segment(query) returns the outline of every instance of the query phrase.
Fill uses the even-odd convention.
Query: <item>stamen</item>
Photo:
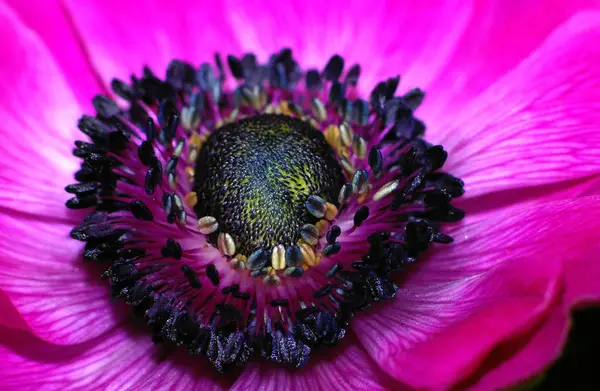
[[[362,205],[355,214],[354,217],[354,224],[357,228],[358,227],[368,218],[369,214],[369,207]]]
[[[198,202],[198,197],[196,192],[190,192],[185,195],[184,200],[185,205],[191,208],[193,208]]]
[[[234,241],[232,237],[227,233],[221,233],[219,234],[218,243],[218,247],[221,252],[224,255],[228,256],[232,256],[234,255],[236,250],[236,246]]]
[[[182,258],[183,252],[181,245],[174,240],[170,238],[167,241],[166,246],[161,249],[161,255],[164,257],[170,257],[178,260]]]
[[[348,148],[352,147],[352,143],[354,136],[354,134],[352,128],[346,123],[342,123],[339,127],[340,137],[343,145]]]
[[[304,271],[302,267],[288,267],[285,271],[283,275],[287,277],[298,278],[302,276]]]
[[[341,249],[341,245],[339,242],[335,242],[331,244],[328,244],[323,250],[323,256],[327,257],[330,256],[337,254]]]
[[[356,171],[353,177],[352,182],[352,189],[355,194],[362,194],[366,191],[368,184],[368,172],[365,170],[361,169],[361,170]]]
[[[320,219],[324,217],[327,207],[327,202],[320,197],[315,195],[310,195],[305,204],[308,211],[315,217]]]
[[[295,267],[299,266],[302,262],[303,258],[303,254],[299,246],[295,245],[292,245],[286,249],[285,257],[286,263],[287,266],[292,268]]]
[[[202,288],[202,285],[200,281],[198,276],[194,270],[184,263],[181,267],[181,270],[184,274],[188,280],[189,283],[192,288],[198,289]]]
[[[366,156],[366,141],[361,137],[355,134],[353,138],[352,146],[354,155],[359,159],[363,160]]]
[[[325,218],[326,220],[330,221],[334,220],[338,213],[338,208],[333,204],[329,202],[326,203]]]
[[[329,244],[333,244],[340,235],[341,234],[341,230],[339,226],[335,225],[333,225],[326,235],[326,239]]]
[[[387,183],[380,188],[373,196],[373,201],[377,201],[393,193],[399,186],[399,182],[398,180],[394,180]]]
[[[319,233],[317,229],[314,225],[310,224],[304,224],[301,229],[300,234],[303,240],[307,243],[313,246],[317,244],[319,236]]]
[[[327,273],[326,276],[328,279],[332,279],[337,273],[343,269],[343,265],[341,263],[337,263],[333,265]]]
[[[158,158],[154,157],[150,161],[149,167],[146,174],[145,183],[145,190],[146,194],[151,195],[153,194],[156,188],[160,184],[162,177],[162,166]]]
[[[211,264],[206,267],[206,274],[207,276],[215,287],[219,286],[220,279],[218,271],[215,266],[214,264]]]
[[[271,264],[274,270],[282,270],[284,269],[286,264],[285,255],[285,249],[283,245],[278,245],[273,248],[272,253],[271,260]]]
[[[254,271],[261,269],[265,267],[268,261],[268,255],[264,249],[258,249],[251,254],[248,258],[246,263],[248,268]]]
[[[209,216],[204,216],[198,220],[198,228],[201,233],[207,235],[217,231],[219,227],[219,225],[215,217]]]
[[[340,205],[347,203],[351,196],[352,196],[353,188],[352,184],[344,184],[340,190],[338,198],[338,201]]]
[[[192,354],[203,354],[220,371],[246,363],[253,354],[295,366],[304,366],[311,351],[320,346],[332,346],[343,337],[352,315],[373,303],[393,298],[397,290],[394,274],[401,272],[432,244],[451,244],[452,238],[440,232],[440,223],[460,220],[465,214],[450,203],[464,192],[462,180],[439,171],[448,156],[445,150],[421,140],[426,125],[413,115],[425,96],[418,88],[396,97],[399,76],[379,82],[367,100],[356,97],[360,66],[352,65],[346,71],[343,57],[334,54],[323,69],[303,70],[286,48],[261,65],[253,54],[226,57],[226,70],[220,56],[198,68],[177,59],[168,65],[164,81],[145,68],[141,76],[132,76],[130,85],[116,79],[110,83],[115,93],[127,102],[123,106],[100,94],[93,99],[96,116],[83,116],[77,125],[91,140],[75,142],[74,155],[82,159],[81,169],[74,176],[79,183],[64,188],[73,197],[65,204],[72,209],[94,208],[70,236],[86,242],[83,259],[107,265],[101,278],[110,280],[112,295],[126,301],[152,327],[154,340],[186,345]],[[230,73],[236,86],[229,90],[226,73]]]
[[[131,211],[134,217],[139,220],[149,221],[153,221],[153,215],[150,209],[141,201],[135,199],[130,205]]]

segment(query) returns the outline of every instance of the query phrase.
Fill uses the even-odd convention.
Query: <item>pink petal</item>
[[[68,237],[72,225],[57,223],[52,224],[5,215],[0,215],[0,226],[4,227],[0,235],[0,289],[9,299],[27,325],[38,337],[56,344],[73,344],[92,339],[118,324],[124,318],[124,310],[111,303],[109,289],[99,278],[101,271],[86,264],[81,258],[82,244]],[[18,319],[13,318],[7,325],[14,328]]]
[[[70,88],[86,110],[91,110],[91,100],[94,95],[102,91],[102,87],[95,75],[90,62],[81,44],[68,14],[60,2],[56,0],[29,0],[25,2],[18,0],[4,0],[19,17],[22,23],[35,32],[43,43],[49,50]]]
[[[76,125],[81,109],[50,52],[34,32],[22,24],[14,13],[0,3],[0,37],[4,43],[1,47],[0,82],[4,87],[0,92],[0,131],[3,141],[0,145],[0,154],[4,157],[0,166],[0,201],[3,206],[0,216],[2,228],[0,247],[0,289],[12,304],[11,317],[4,323],[16,328],[19,317],[14,314],[14,308],[26,324],[41,338],[60,344],[76,343],[90,339],[113,327],[118,318],[109,303],[107,288],[98,284],[99,270],[94,276],[80,261],[82,246],[68,237],[73,223],[80,218],[66,209],[64,203],[68,196],[63,190],[65,185],[73,181],[73,173],[77,168],[77,160],[71,157],[72,143],[77,134]]]
[[[31,390],[125,390],[143,379],[153,371],[162,354],[152,343],[149,337],[144,333],[139,335],[124,329],[117,329],[84,344],[69,346],[60,346],[52,345],[36,339],[26,332],[4,329],[0,329],[0,376],[2,380],[2,389],[7,391],[12,390],[26,391]]]
[[[537,186],[517,191],[512,190],[498,191],[481,195],[476,197],[462,197],[453,201],[453,205],[466,211],[469,218],[469,222],[473,223],[480,220],[484,220],[495,214],[503,214],[507,213],[514,208],[517,203],[519,208],[526,207],[534,207],[542,203],[559,201],[599,194],[600,194],[600,173],[588,177],[578,178],[573,180]]]
[[[327,60],[335,53],[342,55],[348,65],[359,63],[362,68],[360,84],[365,92],[369,92],[376,82],[402,74],[403,89],[419,86],[424,87],[440,72],[457,46],[472,14],[473,2],[462,0],[420,0],[367,2],[353,0],[324,2],[320,1],[254,1],[230,0],[227,5],[229,21],[243,50],[253,50],[263,58],[283,47],[291,47],[301,60],[301,65],[323,68]]]
[[[522,63],[455,115],[448,116],[448,122],[439,121],[431,128],[439,129],[434,135],[434,141],[442,143],[451,153],[446,169],[465,180],[467,198],[491,192],[529,187],[577,179],[600,172],[600,135],[597,131],[600,115],[596,102],[600,101],[600,68],[596,66],[600,59],[600,47],[596,44],[600,38],[600,12],[580,13],[559,28],[534,52]],[[524,198],[528,191],[519,191]]]
[[[460,281],[420,288],[413,287],[402,290],[394,302],[376,312],[365,314],[355,320],[353,328],[370,354],[388,374],[414,387],[436,389],[449,387],[476,370],[478,366],[500,341],[531,329],[543,319],[559,289],[558,276],[560,272],[559,262],[528,261],[521,259],[498,266],[484,274]]]
[[[0,202],[4,209],[22,212],[35,216],[44,216],[62,220],[68,218],[64,203],[68,196],[63,190],[64,186],[72,181],[73,172],[77,169],[77,161],[70,156],[77,130],[76,123],[82,111],[53,57],[36,34],[21,23],[12,11],[0,3],[0,39],[3,43],[0,47],[0,83],[3,87],[0,91],[0,153],[2,160],[0,168]]]
[[[510,341],[499,348],[491,358],[487,361],[470,382],[469,390],[474,391],[479,390],[483,391],[490,390],[506,389],[519,383],[533,378],[541,373],[552,361],[558,357],[567,338],[569,323],[568,315],[563,306],[556,305],[543,322],[530,335]]]
[[[147,65],[160,76],[164,75],[168,63],[174,58],[189,61],[196,66],[202,61],[211,61],[214,53],[218,50],[225,53],[238,52],[238,48],[232,38],[231,28],[223,19],[223,14],[230,10],[224,10],[218,2],[202,2],[181,0],[170,1],[167,6],[160,0],[144,1],[95,0],[90,1],[68,0],[66,6],[94,65],[103,81],[108,84],[114,76],[128,81],[131,74],[141,75],[143,65]]]
[[[577,12],[585,9],[600,6],[596,0],[579,0],[567,1],[561,0],[531,1],[490,0],[476,2],[469,22],[459,44],[443,70],[427,89],[427,97],[418,113],[428,122],[442,119],[460,111],[464,106],[506,73],[516,66],[542,43],[555,28],[559,26]]]
[[[341,344],[330,350],[319,351],[312,355],[310,361],[304,369],[291,368],[262,362],[253,362],[244,370],[239,378],[232,386],[231,391],[256,390],[267,391],[290,390],[300,391],[337,390],[398,390],[402,389],[401,385],[394,382],[379,370],[376,365],[360,346],[354,337],[350,335],[345,337]]]
[[[221,374],[203,358],[198,356],[191,356],[183,349],[176,354],[171,355],[153,369],[151,374],[149,374],[141,381],[134,386],[128,389],[128,391],[145,391],[150,390],[173,391],[191,391],[200,390],[207,391],[228,390],[238,376],[236,373]]]
[[[17,310],[12,303],[7,295],[0,291],[0,327],[7,327],[16,329],[29,330],[28,326],[19,314]]]
[[[590,304],[596,305],[600,303],[600,268],[597,255],[600,248],[596,245],[596,252],[590,251],[588,256],[578,258],[574,257],[565,264],[565,276],[567,289],[565,293],[565,301],[569,306],[578,305],[576,306]]]
[[[289,46],[298,54],[303,66],[324,67],[326,61],[335,53],[345,56],[348,64],[359,63],[363,66],[362,86],[368,91],[380,79],[394,76],[400,73],[413,85],[426,85],[441,69],[456,46],[469,20],[472,4],[461,0],[444,1],[440,0],[366,3],[358,1],[332,2],[270,1],[266,2],[240,1],[233,0],[223,5],[216,3],[178,2],[162,8],[156,4],[116,3],[101,1],[84,2],[68,0],[68,7],[96,66],[105,81],[115,77],[127,77],[133,72],[139,75],[142,64],[148,64],[161,75],[170,59],[177,57],[196,62],[209,59],[216,50],[224,54],[254,51],[265,61],[271,53]]]
[[[375,312],[362,315],[354,322],[353,328],[368,351],[390,375],[413,386],[437,388],[454,384],[475,371],[494,347],[506,340],[527,334],[542,324],[561,293],[562,272],[572,260],[597,254],[598,250],[589,244],[600,227],[600,196],[581,198],[575,201],[550,203],[531,208],[513,208],[505,214],[501,214],[473,223],[468,220],[451,234],[457,239],[455,243],[432,255],[418,266],[402,284],[397,299]],[[599,273],[600,265],[589,266],[591,275]],[[533,363],[532,367],[546,365],[552,356],[542,363]],[[567,278],[564,287],[566,292],[572,289]]]
[[[411,275],[407,283],[418,286],[441,282],[457,280],[484,273],[492,268],[515,258],[524,259],[535,257],[559,258],[568,267],[573,260],[593,258],[592,233],[600,229],[600,196],[591,196],[569,201],[559,201],[527,206],[514,206],[497,213],[488,213],[486,218],[473,221],[468,214],[465,220],[457,225],[448,227],[447,233],[455,239],[454,243],[448,246],[434,248]]]

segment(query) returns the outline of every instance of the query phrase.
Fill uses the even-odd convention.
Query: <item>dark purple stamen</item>
[[[220,279],[219,274],[214,264],[211,264],[207,266],[206,270],[206,274],[214,286],[218,286],[219,284]]]
[[[369,209],[366,205],[362,205],[355,214],[354,217],[354,224],[357,228],[358,227],[368,218],[369,214]]]
[[[153,216],[151,211],[142,201],[136,200],[130,204],[132,215],[138,220],[151,221],[153,220]]]
[[[321,70],[303,70],[287,48],[260,64],[255,55],[227,56],[225,66],[238,85],[229,91],[223,60],[216,54],[214,64],[192,65],[176,59],[169,64],[164,81],[145,67],[141,77],[132,76],[130,84],[115,79],[110,83],[114,93],[128,102],[126,107],[101,94],[92,100],[97,116],[83,116],[77,126],[90,140],[76,142],[73,154],[83,161],[75,177],[78,182],[64,189],[74,196],[65,203],[71,209],[94,208],[71,233],[72,238],[86,242],[83,259],[106,266],[101,278],[109,280],[112,295],[126,301],[152,328],[155,341],[187,346],[190,353],[204,355],[220,372],[244,364],[254,355],[300,367],[306,363],[312,350],[322,346],[334,346],[343,336],[352,316],[375,302],[393,298],[397,290],[394,274],[402,271],[433,243],[449,244],[452,238],[440,232],[440,223],[459,221],[465,214],[450,203],[464,192],[462,180],[439,171],[448,157],[444,149],[421,140],[426,125],[413,115],[425,97],[419,88],[398,96],[399,76],[379,82],[366,100],[355,97],[361,67],[352,64],[346,71],[344,58],[335,54]],[[222,154],[231,144],[219,141],[204,149],[219,127],[238,135],[243,116],[249,129],[260,124],[268,131],[276,124],[315,133],[333,157],[309,178],[335,170],[338,175],[326,195],[316,190],[294,200],[290,193],[273,193],[282,210],[292,206],[300,220],[283,225],[283,240],[267,246],[244,246],[238,233],[247,232],[250,220],[271,238],[275,235],[274,224],[282,220],[283,212],[271,213],[268,225],[257,208],[244,215],[232,213],[239,188],[233,185],[259,178],[256,183],[272,186],[284,179],[272,176],[271,166],[259,168],[250,158],[262,147],[262,157],[271,158],[272,145],[263,139],[254,144],[244,144],[244,154]],[[226,186],[197,162],[201,152],[221,158],[215,170],[242,168],[241,176],[229,176]],[[275,158],[279,170],[293,172],[299,167],[315,168],[314,152],[297,165],[287,154]],[[216,184],[214,197],[210,199],[191,184],[203,175]],[[329,125],[337,128],[344,140],[329,140],[323,134]],[[259,199],[256,187],[244,187],[251,201]],[[298,173],[285,178],[286,186],[297,186]],[[208,217],[202,235],[196,222],[201,217]],[[229,197],[218,209],[211,206]],[[285,280],[286,290],[276,287]],[[263,166],[273,162],[262,158]]]
[[[184,274],[188,280],[189,283],[192,288],[201,289],[202,285],[198,276],[196,272],[191,268],[187,265],[183,264],[181,267],[181,270]]]
[[[173,239],[169,238],[168,240],[167,238],[166,246],[161,249],[161,253],[163,257],[170,257],[178,260],[182,258],[183,252],[181,245]]]

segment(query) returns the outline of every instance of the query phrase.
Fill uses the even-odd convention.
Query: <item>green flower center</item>
[[[337,196],[344,180],[341,168],[332,150],[321,132],[306,122],[290,116],[265,114],[241,120],[221,127],[213,132],[202,147],[196,162],[194,191],[198,194],[198,203],[195,208],[198,217],[212,216],[217,219],[221,231],[229,233],[235,241],[239,253],[249,255],[257,249],[270,249],[279,244],[288,246],[299,241],[301,225],[317,222],[306,210],[305,203],[309,196],[317,195],[329,202],[337,203]]]

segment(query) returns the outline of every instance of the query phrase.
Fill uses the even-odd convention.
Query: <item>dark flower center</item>
[[[464,192],[462,180],[440,171],[448,155],[443,148],[422,140],[426,125],[413,115],[425,95],[419,88],[397,96],[399,76],[379,82],[366,100],[360,98],[356,87],[361,68],[356,64],[344,70],[344,59],[334,54],[322,70],[301,68],[287,48],[260,64],[251,52],[241,58],[227,56],[227,66],[238,87],[225,89],[226,69],[220,56],[197,67],[174,59],[162,80],[149,69],[127,81],[113,80],[110,86],[121,102],[99,94],[93,100],[96,116],[83,115],[78,125],[87,140],[75,142],[74,155],[82,159],[81,168],[66,190],[74,196],[65,203],[70,209],[90,209],[83,221],[70,232],[73,238],[85,242],[84,259],[106,266],[102,278],[109,281],[113,297],[123,298],[152,329],[154,341],[187,346],[190,353],[203,355],[220,371],[246,363],[253,355],[299,367],[306,363],[312,350],[322,346],[333,346],[344,336],[352,316],[373,303],[394,298],[398,288],[395,277],[432,244],[449,244],[453,239],[441,232],[442,223],[458,221],[465,214],[450,203]]]
[[[198,203],[195,208],[198,217],[214,216],[224,232],[229,233],[235,241],[237,252],[248,256],[259,249],[269,250],[280,244],[288,247],[299,240],[301,227],[308,223],[314,223],[318,220],[307,211],[305,204],[310,195],[316,195],[330,202],[337,203],[337,195],[345,180],[338,162],[322,133],[306,122],[289,116],[270,114],[265,114],[241,120],[221,127],[213,132],[201,149],[196,164],[195,191],[198,195]]]

